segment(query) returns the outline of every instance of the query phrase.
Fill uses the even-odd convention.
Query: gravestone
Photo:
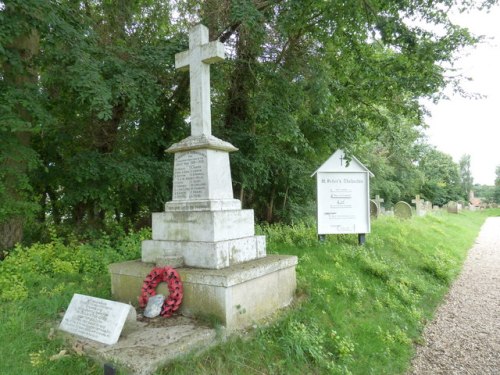
[[[412,203],[414,203],[416,208],[416,212],[417,216],[424,216],[426,212],[425,211],[424,204],[425,200],[424,202],[420,197],[420,195],[416,195],[415,199],[412,200]]]
[[[395,204],[394,209],[394,216],[403,219],[408,219],[412,217],[412,211],[411,206],[407,203],[403,201],[400,201]]]
[[[370,200],[370,216],[373,220],[374,219],[378,218],[379,214],[379,207],[376,202],[375,200]]]
[[[135,321],[136,317],[135,310],[132,306],[127,304],[84,295],[78,294],[74,294],[62,320],[59,327],[63,331],[109,345],[115,344],[118,340],[127,319]]]
[[[424,205],[424,208],[427,212],[432,211],[432,202],[428,201],[426,201]]]
[[[447,205],[447,212],[449,213],[453,213],[457,214],[459,211],[459,206],[457,202],[453,201],[449,201]]]
[[[144,278],[155,264],[168,264],[173,259],[181,259],[185,267],[178,269],[184,288],[184,296],[180,311],[185,316],[212,315],[218,318],[228,330],[243,328],[287,305],[293,300],[296,284],[295,268],[298,257],[282,255],[267,255],[265,237],[255,235],[254,212],[250,209],[242,209],[241,204],[233,195],[229,156],[229,152],[237,151],[236,147],[213,136],[211,132],[210,99],[210,64],[224,60],[224,45],[218,41],[208,42],[208,28],[200,24],[192,28],[189,37],[189,50],[175,55],[175,65],[177,69],[190,70],[191,135],[170,147],[167,152],[174,154],[173,192],[171,201],[166,203],[164,212],[152,213],[152,239],[143,241],[141,262],[134,261],[111,265],[112,293],[117,300],[136,300]]]
[[[382,210],[383,208],[382,204],[384,201],[383,197],[382,199],[378,194],[376,195],[374,200],[377,205],[379,209],[379,213],[380,212],[384,211]]]

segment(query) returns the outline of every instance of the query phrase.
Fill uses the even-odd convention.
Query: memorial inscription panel
[[[367,177],[366,173],[338,173],[318,172],[318,234],[369,233],[369,209],[367,205],[368,200],[366,187],[367,181]]]
[[[130,305],[122,303],[79,294],[74,294],[72,299],[64,316],[59,328],[64,331],[106,344],[111,345],[117,342],[122,330],[128,315],[132,308]]]
[[[173,200],[206,199],[208,196],[208,188],[206,170],[206,154],[201,151],[188,151],[175,154],[174,175]]]

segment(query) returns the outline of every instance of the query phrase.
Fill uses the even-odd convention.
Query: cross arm
[[[224,60],[225,56],[224,48],[224,44],[216,40],[203,45],[202,48],[202,54],[201,58],[203,62],[209,64]]]
[[[175,68],[180,70],[183,71],[189,70],[189,50],[175,54]]]

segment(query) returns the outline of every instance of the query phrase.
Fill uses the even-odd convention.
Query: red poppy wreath
[[[145,278],[141,291],[141,295],[139,298],[139,305],[142,309],[147,305],[148,299],[152,296],[156,295],[156,287],[162,282],[167,282],[169,293],[164,302],[160,315],[166,317],[170,317],[180,306],[183,296],[183,286],[178,273],[174,268],[167,266],[165,267],[155,267]]]

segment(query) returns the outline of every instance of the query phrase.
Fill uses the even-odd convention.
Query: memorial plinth
[[[208,314],[216,317],[230,330],[244,327],[272,313],[277,309],[288,305],[292,300],[296,286],[295,267],[298,261],[296,256],[266,256],[265,236],[255,236],[253,210],[241,209],[241,202],[233,197],[229,152],[238,151],[236,147],[211,135],[210,114],[209,65],[222,59],[224,54],[219,42],[208,42],[208,29],[199,24],[190,32],[190,50],[176,55],[176,68],[189,68],[191,85],[191,136],[171,146],[166,152],[175,153],[172,201],[166,203],[164,212],[152,214],[152,239],[142,242],[142,260],[111,265],[112,293],[117,300],[135,303],[144,279],[154,265],[166,265],[173,259],[183,261],[184,267],[177,268],[184,285],[184,299],[180,312],[189,316]]]
[[[152,214],[152,240],[144,241],[142,245],[142,262],[165,262],[166,257],[183,256],[185,266],[214,269],[224,268],[235,264],[260,258],[266,256],[265,237],[255,235],[253,210],[242,210],[240,201],[233,198],[229,157],[228,152],[237,150],[235,147],[212,136],[191,136],[169,148],[167,152],[175,152],[173,187],[173,200],[165,204],[165,212]]]

